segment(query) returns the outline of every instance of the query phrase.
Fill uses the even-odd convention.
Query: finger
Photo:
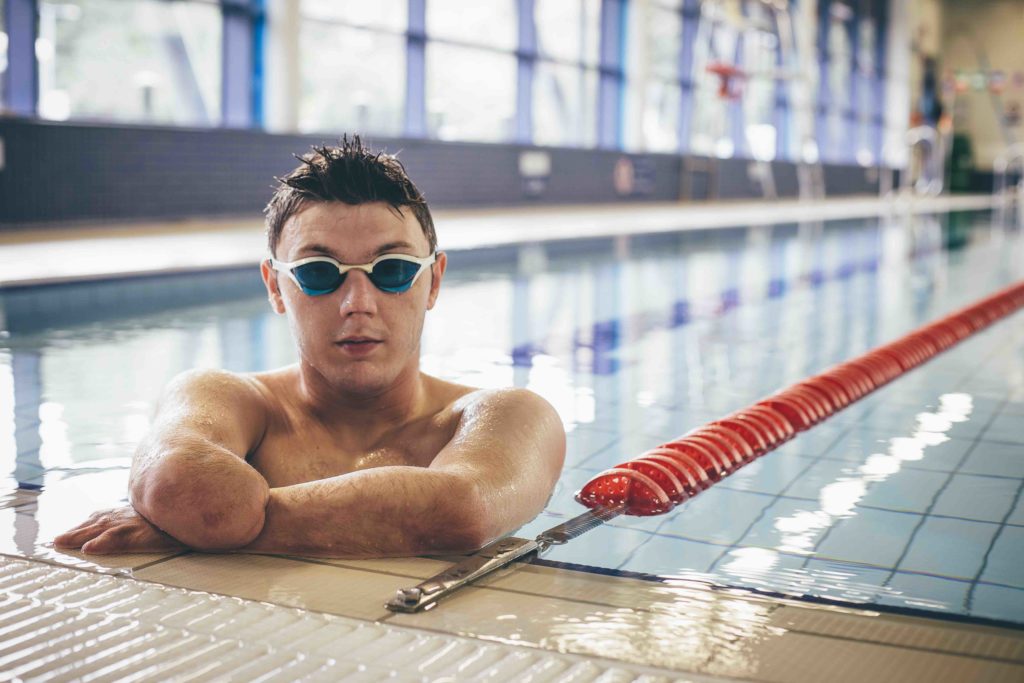
[[[81,545],[81,551],[87,554],[95,554],[99,555],[117,552],[123,544],[123,535],[118,528],[113,528],[105,531],[96,537]]]
[[[78,548],[84,543],[97,536],[103,532],[106,527],[101,525],[85,523],[66,532],[55,537],[53,540],[54,545],[59,548],[72,549]]]

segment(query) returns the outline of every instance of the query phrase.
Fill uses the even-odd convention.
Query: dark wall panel
[[[0,225],[68,222],[135,221],[258,214],[270,197],[273,177],[287,172],[297,164],[292,155],[307,151],[312,144],[334,141],[330,136],[271,135],[260,131],[50,123],[16,118],[0,119],[4,156],[0,174]],[[682,155],[628,154],[603,150],[543,149],[550,158],[551,174],[528,182],[519,175],[519,155],[529,147],[416,140],[376,139],[371,144],[397,154],[434,207],[639,201],[677,201],[681,196]],[[689,198],[732,199],[760,197],[760,185],[750,177],[746,159],[702,160],[712,171],[703,173],[701,187],[692,186]],[[826,179],[830,195],[877,191],[860,168],[827,166]],[[795,166],[781,162],[774,165],[780,197],[796,196]]]

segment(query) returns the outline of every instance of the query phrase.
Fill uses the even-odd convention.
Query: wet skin
[[[317,297],[306,296],[290,278],[263,265],[262,273],[271,305],[278,314],[286,315],[301,358],[297,364],[274,371],[242,375],[223,371],[193,371],[175,378],[160,401],[152,429],[133,457],[129,507],[100,512],[54,540],[57,546],[92,553],[138,552],[186,547],[202,550],[236,550],[343,557],[388,556],[474,549],[523,525],[542,509],[561,470],[566,438],[557,414],[543,399],[523,389],[479,390],[430,377],[419,370],[420,339],[425,313],[436,303],[447,262],[442,254],[406,293],[382,293],[361,270],[350,271],[338,291]],[[314,255],[329,255],[343,263],[367,263],[383,252],[427,256],[430,244],[410,211],[397,212],[381,202],[355,206],[335,202],[310,205],[286,222],[276,254],[284,262]]]

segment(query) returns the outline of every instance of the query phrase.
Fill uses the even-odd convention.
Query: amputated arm
[[[229,373],[205,371],[187,374],[173,381],[159,407],[153,429],[139,447],[133,460],[130,482],[130,499],[135,510],[153,525],[188,546],[203,550],[233,549],[251,542],[262,531],[270,490],[266,481],[244,458],[262,436],[265,421],[262,399],[248,380]]]
[[[542,399],[521,389],[490,392],[480,392],[468,398],[456,435],[427,468],[393,466],[368,469],[327,479],[270,490],[262,532],[242,551],[340,557],[395,556],[472,550],[521,526],[542,510],[560,473],[565,449],[565,434],[556,412]]]

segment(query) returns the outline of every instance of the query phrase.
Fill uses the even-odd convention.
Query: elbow
[[[161,469],[145,479],[133,481],[131,487],[132,503],[138,512],[156,526],[191,548],[204,551],[217,551],[241,548],[252,542],[263,529],[269,492],[266,482],[257,474],[258,481],[241,478],[226,486],[214,476],[207,478],[192,468],[177,466],[170,458]]]
[[[504,534],[507,530],[502,528],[499,520],[495,519],[495,510],[483,498],[480,488],[473,481],[460,481],[455,486],[454,495],[449,497],[450,505],[448,522],[436,538],[433,550],[463,552],[475,551]]]

